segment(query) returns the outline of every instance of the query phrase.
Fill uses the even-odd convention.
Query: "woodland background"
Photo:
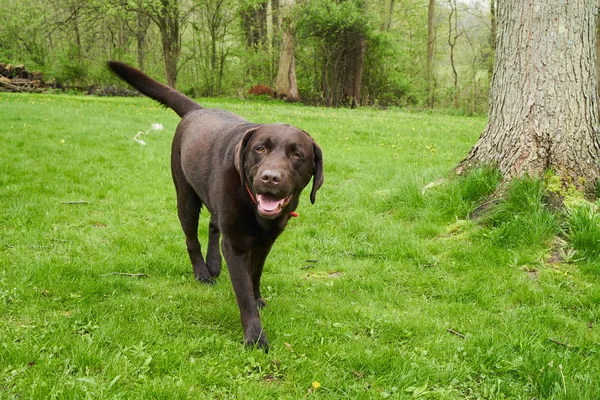
[[[490,1],[430,0],[302,0],[290,5],[284,0],[22,0],[16,5],[0,9],[0,62],[25,65],[30,70],[43,72],[45,80],[69,87],[120,85],[105,67],[106,60],[117,59],[138,66],[150,75],[173,85],[173,75],[178,89],[193,97],[246,96],[252,88],[255,93],[269,92],[255,89],[260,85],[274,89],[280,60],[282,32],[288,22],[293,24],[295,41],[295,65],[300,100],[306,104],[337,106],[350,105],[338,95],[345,69],[353,56],[350,47],[359,41],[365,41],[364,54],[356,62],[362,64],[362,75],[360,105],[447,109],[466,114],[486,113],[488,104],[488,92],[493,60],[493,21]],[[430,61],[431,73],[427,73],[428,41],[428,10],[434,2],[433,28],[434,42]],[[284,19],[283,6],[289,15]]]

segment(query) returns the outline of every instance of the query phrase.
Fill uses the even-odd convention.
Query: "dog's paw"
[[[270,345],[264,332],[265,331],[261,332],[258,338],[249,340],[245,339],[244,343],[246,347],[250,348],[261,349],[267,353],[268,353]]]
[[[256,299],[256,301],[258,309],[261,309],[265,307],[266,305],[266,304],[265,300],[261,297],[260,297]]]
[[[198,281],[202,283],[211,284],[211,285],[215,284],[215,278],[209,271],[205,263],[204,262],[195,264],[193,266],[194,278]]]
[[[207,268],[209,272],[212,277],[216,278],[220,275],[221,271],[221,264],[220,259],[218,262],[214,262],[209,260],[207,264]]]
[[[204,284],[212,285],[216,284],[216,279],[211,276],[205,277],[207,276],[200,276],[196,275],[194,276],[196,280]]]

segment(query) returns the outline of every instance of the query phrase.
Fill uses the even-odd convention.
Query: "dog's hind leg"
[[[180,145],[181,141],[180,137],[181,133],[178,128],[175,134],[172,147],[171,160],[171,171],[177,195],[177,203],[178,215],[186,240],[187,249],[192,265],[195,279],[201,282],[210,283],[214,283],[214,279],[211,275],[203,258],[200,245],[198,238],[198,227],[200,211],[202,206],[202,202],[190,184],[186,180],[181,164],[181,149]]]
[[[207,266],[210,273],[214,278],[218,277],[221,271],[222,265],[222,260],[220,250],[220,231],[217,223],[217,219],[215,215],[211,215],[209,227],[209,234],[206,261]]]
[[[202,282],[209,283],[214,283],[213,277],[209,271],[202,255],[200,244],[198,238],[198,227],[200,211],[202,204],[199,198],[194,191],[193,188],[186,183],[180,183],[176,184],[177,192],[177,202],[178,214],[182,228],[186,237],[186,243],[188,252],[192,265],[195,279]]]

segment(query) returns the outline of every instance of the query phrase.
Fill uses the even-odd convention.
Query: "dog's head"
[[[310,196],[311,202],[315,202],[316,192],[322,185],[324,180],[322,151],[312,138],[304,131],[286,124],[268,124],[258,126],[247,131],[242,138],[236,149],[235,166],[239,173],[243,185],[245,185],[256,203],[258,214],[264,219],[273,219],[288,211],[293,211],[297,205],[300,193],[308,184],[313,176],[313,184]]]

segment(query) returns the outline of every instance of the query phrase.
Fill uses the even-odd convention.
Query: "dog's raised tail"
[[[113,61],[108,61],[108,67],[117,75],[139,91],[145,95],[172,109],[181,117],[192,111],[203,108],[199,104],[183,94],[153,79],[139,70],[121,62]]]

